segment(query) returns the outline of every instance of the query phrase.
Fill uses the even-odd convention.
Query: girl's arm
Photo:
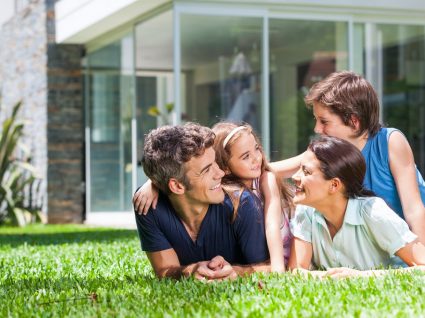
[[[389,142],[389,159],[391,172],[394,178],[397,189],[401,202],[405,219],[413,232],[418,236],[419,241],[425,244],[425,208],[420,195],[416,177],[416,169],[413,154],[410,145],[402,133],[395,131],[390,135]]]
[[[312,258],[313,254],[312,244],[310,242],[304,241],[294,236],[291,247],[291,253],[289,261],[288,267],[292,270],[299,268],[307,270],[310,268]]]
[[[154,210],[156,207],[159,193],[157,188],[153,184],[149,178],[135,193],[133,197],[133,205],[134,209],[138,214],[142,214],[146,215],[146,214],[151,206]]]
[[[270,255],[271,271],[276,272],[281,272],[285,271],[283,244],[280,228],[282,222],[282,211],[279,188],[275,177],[273,173],[266,170],[262,175],[260,181],[261,192],[264,197],[264,205],[265,225],[266,237]]]
[[[273,170],[277,174],[279,178],[289,178],[299,169],[301,160],[303,154],[301,154],[294,157],[279,161],[275,162],[271,162],[269,163]]]

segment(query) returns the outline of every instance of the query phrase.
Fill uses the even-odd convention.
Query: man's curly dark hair
[[[166,194],[170,194],[168,183],[171,178],[175,178],[184,185],[189,190],[191,186],[187,177],[184,164],[194,157],[202,155],[206,149],[213,145],[215,136],[211,129],[195,123],[186,123],[188,124],[177,126],[163,126],[153,130],[146,136],[142,161],[143,168],[145,173],[158,188]]]

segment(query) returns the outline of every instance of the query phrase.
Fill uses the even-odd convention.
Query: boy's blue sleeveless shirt
[[[364,187],[373,191],[378,196],[384,199],[387,204],[401,217],[405,220],[400,199],[394,179],[390,169],[388,150],[388,141],[392,132],[397,131],[395,128],[381,128],[375,136],[369,138],[365,146],[362,151],[362,153],[366,161],[366,173],[364,183]],[[416,176],[422,201],[425,205],[425,182],[420,172],[416,168]]]

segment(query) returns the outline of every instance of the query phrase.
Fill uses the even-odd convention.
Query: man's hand
[[[229,279],[234,279],[238,276],[235,271],[231,265],[221,256],[217,256],[209,261],[205,261],[197,263],[197,265],[194,269],[192,273],[195,278],[202,281],[224,280]]]
[[[157,203],[159,194],[157,189],[152,183],[150,179],[144,183],[142,187],[139,188],[133,197],[133,206],[135,211],[140,215],[142,214],[146,215],[146,214],[151,206],[155,210]]]

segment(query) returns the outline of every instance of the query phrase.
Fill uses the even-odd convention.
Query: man
[[[151,131],[145,140],[144,155],[142,161],[145,173],[159,190],[160,194],[156,209],[152,209],[145,215],[136,214],[136,220],[142,247],[146,253],[157,276],[178,278],[192,275],[198,279],[224,279],[255,271],[269,269],[264,263],[269,258],[264,230],[264,219],[261,205],[257,204],[255,196],[246,192],[242,194],[240,207],[236,218],[232,223],[233,207],[229,198],[225,196],[221,186],[221,179],[225,173],[215,163],[215,153],[212,147],[215,137],[211,129],[192,123],[181,126],[166,126]]]

